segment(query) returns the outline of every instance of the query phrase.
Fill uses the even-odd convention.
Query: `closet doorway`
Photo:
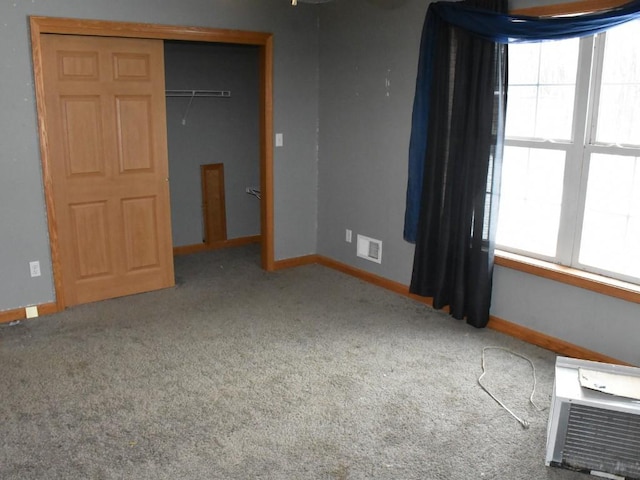
[[[272,34],[189,27],[44,17],[30,17],[33,62],[45,197],[47,212],[57,310],[61,310],[70,304],[65,297],[65,287],[63,281],[63,270],[70,267],[62,259],[57,219],[59,215],[54,200],[55,183],[51,158],[50,143],[53,139],[47,129],[47,113],[43,72],[42,35],[53,34],[84,36],[191,41],[257,46],[259,53],[259,118],[260,186],[262,193],[260,209],[261,260],[263,268],[269,271],[274,270],[273,205],[273,154],[272,91],[273,51]]]
[[[260,242],[260,200],[247,192],[260,189],[259,112],[259,48],[253,45],[174,41],[164,41],[168,157],[170,177],[173,246],[176,254],[188,253]]]

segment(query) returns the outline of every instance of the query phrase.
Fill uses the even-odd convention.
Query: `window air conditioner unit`
[[[549,418],[547,438],[546,465],[574,470],[609,479],[640,480],[640,368],[558,357],[556,361],[554,389]]]

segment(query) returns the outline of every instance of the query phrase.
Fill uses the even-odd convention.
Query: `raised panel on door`
[[[46,120],[53,187],[53,199],[60,255],[65,305],[71,305],[168,287],[174,284],[167,160],[163,51],[163,41],[42,34],[43,74],[45,90]]]
[[[151,56],[147,54],[138,54],[117,52],[112,54],[113,68],[113,79],[123,81],[147,81],[151,80],[152,69],[151,60]]]
[[[153,131],[152,100],[151,96],[119,96],[115,98],[117,134],[117,146],[121,173],[138,172],[145,170],[149,171],[153,169],[154,162],[153,153]]]
[[[75,256],[76,277],[83,280],[97,277],[114,275],[115,271],[111,255],[108,219],[107,206],[105,201],[78,204],[69,205],[69,211],[71,222],[73,249]]]
[[[104,152],[102,141],[102,114],[99,96],[65,96],[60,98],[61,116],[60,120],[62,124],[66,171],[68,176],[94,174],[105,175]]]
[[[123,225],[123,230],[125,242],[126,262],[126,268],[128,272],[151,268],[157,268],[160,263],[159,250],[159,243],[157,235],[157,213],[155,197],[144,197],[140,198],[122,199]]]
[[[60,50],[55,53],[58,63],[56,70],[59,79],[63,81],[66,80],[72,81],[83,80],[99,80],[99,55],[97,51],[93,50]]]

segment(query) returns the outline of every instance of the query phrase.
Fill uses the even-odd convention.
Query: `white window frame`
[[[598,108],[601,86],[601,77],[606,41],[606,33],[592,37],[587,37],[580,40],[579,54],[574,103],[573,126],[571,140],[549,140],[530,138],[505,138],[505,146],[565,151],[565,167],[563,183],[563,193],[556,256],[550,257],[501,245],[496,245],[498,257],[504,251],[558,265],[611,278],[619,281],[630,282],[631,288],[640,287],[640,279],[586,265],[579,262],[581,236],[586,202],[588,174],[591,155],[595,153],[640,157],[640,146],[608,145],[596,142]]]
[[[579,262],[580,245],[581,239],[580,233],[582,230],[586,200],[586,192],[591,155],[599,153],[622,156],[640,157],[640,145],[616,145],[600,143],[596,141],[598,112],[602,80],[602,70],[604,63],[606,40],[606,32],[595,37],[592,50],[593,54],[592,69],[592,93],[589,97],[587,118],[588,122],[585,133],[584,152],[582,161],[583,167],[579,204],[579,209],[577,217],[577,228],[574,242],[575,246],[570,263],[577,268],[590,272],[607,276],[640,285],[640,278],[632,277],[583,264]]]

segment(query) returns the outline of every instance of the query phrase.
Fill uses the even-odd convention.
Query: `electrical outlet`
[[[352,230],[348,229],[346,229],[345,237],[345,241],[348,243],[351,243],[352,241]]]
[[[39,261],[32,261],[29,263],[30,269],[30,273],[31,277],[37,277],[41,276],[40,264]]]

